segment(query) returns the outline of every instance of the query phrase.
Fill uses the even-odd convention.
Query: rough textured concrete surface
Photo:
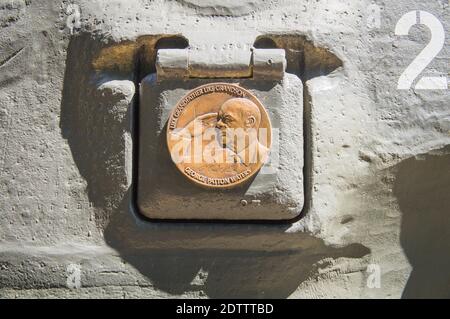
[[[74,0],[0,0],[0,298],[185,298],[253,297],[262,298],[450,298],[450,90],[446,89],[415,89],[415,84],[423,77],[450,75],[448,38],[450,7],[446,0],[373,1],[369,0]],[[278,84],[270,90],[247,78],[251,89],[283,104],[279,125],[289,121],[289,106],[294,99],[303,98],[302,131],[295,132],[296,124],[284,131],[304,140],[281,141],[289,154],[294,145],[304,145],[302,164],[304,202],[300,220],[290,223],[193,223],[155,222],[144,219],[135,208],[137,176],[136,132],[142,89],[151,74],[157,73],[157,49],[189,49],[197,66],[188,72],[200,78],[212,63],[223,68],[250,55],[251,49],[284,49],[286,60],[286,75],[292,83],[299,83],[298,90]],[[411,89],[396,89],[400,76],[431,40],[438,49],[442,39],[442,47],[414,80]],[[424,25],[413,25],[406,36],[395,35],[396,24],[405,14],[416,9],[434,15],[434,30]],[[206,79],[184,79],[184,84],[153,103],[160,106]],[[294,175],[280,196],[300,201]],[[287,158],[283,172],[299,172],[294,161]],[[215,206],[204,202],[203,212],[217,213]],[[150,191],[160,191],[157,185],[146,185]],[[175,66],[189,65],[183,61],[173,61]],[[417,13],[417,19],[424,22],[425,14]],[[443,25],[443,41],[438,26]]]

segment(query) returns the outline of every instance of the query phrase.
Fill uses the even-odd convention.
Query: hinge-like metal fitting
[[[159,49],[157,53],[156,67],[158,80],[170,79],[205,78],[249,78],[273,80],[279,80],[283,78],[286,67],[285,49],[259,49],[253,48],[249,51],[245,50],[227,51],[229,52],[217,51],[205,51],[186,49]]]

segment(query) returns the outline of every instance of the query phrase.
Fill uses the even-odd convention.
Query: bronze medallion
[[[238,85],[226,83],[211,83],[197,87],[191,91],[179,101],[171,113],[167,125],[167,144],[172,159],[178,168],[188,179],[201,186],[209,188],[232,188],[244,183],[257,173],[268,157],[272,139],[272,131],[269,117],[262,103],[251,93]]]

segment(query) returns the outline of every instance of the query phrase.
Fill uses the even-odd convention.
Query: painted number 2
[[[433,15],[425,11],[410,11],[402,16],[395,26],[395,34],[402,36],[408,35],[410,28],[416,24],[422,24],[428,27],[431,32],[431,40],[427,45],[401,75],[398,81],[397,89],[410,89],[414,81],[420,74],[438,54],[444,46],[445,38],[445,34],[444,29],[440,21]],[[415,89],[447,89],[447,77],[423,77],[415,84]]]

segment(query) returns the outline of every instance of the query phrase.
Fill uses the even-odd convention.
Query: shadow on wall
[[[120,96],[97,91],[98,81],[93,77],[95,70],[92,64],[96,53],[102,50],[98,41],[86,34],[71,39],[68,50],[61,108],[60,125],[63,137],[67,139],[75,162],[80,173],[86,181],[89,200],[93,203],[97,226],[104,234],[107,244],[118,251],[122,258],[150,280],[155,287],[172,294],[179,294],[202,291],[210,297],[249,297],[284,298],[293,293],[302,282],[319,274],[317,262],[326,258],[360,258],[370,253],[368,248],[359,244],[353,244],[340,248],[326,246],[322,240],[305,233],[286,233],[287,225],[259,225],[238,227],[234,225],[187,225],[143,222],[130,209],[131,190],[127,186],[124,158],[125,148],[124,135],[129,129],[129,115]],[[190,237],[203,244],[202,249],[170,249],[164,239],[172,239],[182,232],[190,236],[180,240],[188,241]],[[208,242],[219,236],[229,236],[230,242],[228,249],[206,249]],[[256,240],[256,246],[268,241],[272,247],[282,243],[283,249],[270,252],[254,249]],[[123,56],[134,57],[125,50],[133,46],[125,46],[118,52]],[[189,247],[189,243],[183,243],[182,247]]]
[[[397,165],[398,170],[394,187],[394,193],[398,200],[402,214],[402,218],[400,238],[401,244],[413,268],[403,293],[403,298],[450,298],[450,144],[444,148],[414,158],[410,158]]]
[[[72,38],[68,46],[62,98],[60,125],[62,135],[68,142],[75,162],[79,171],[86,181],[89,200],[96,209],[95,218],[97,226],[102,227],[106,224],[111,210],[120,203],[127,181],[124,172],[124,165],[123,148],[125,144],[124,134],[128,128],[126,124],[129,120],[127,114],[127,105],[123,105],[123,109],[116,109],[121,102],[121,96],[110,94],[113,92],[101,92],[97,90],[98,83],[91,62],[96,54],[101,50],[101,45],[87,35],[82,35]],[[116,108],[112,109],[113,104]]]
[[[359,244],[353,244],[340,248],[326,246],[322,240],[306,234],[285,234],[287,226],[273,225],[257,225],[253,227],[242,227],[239,239],[230,244],[228,249],[145,249],[146,244],[162,239],[155,235],[155,231],[166,231],[176,236],[174,229],[181,225],[158,224],[159,229],[147,230],[137,224],[131,213],[127,209],[130,203],[125,199],[122,209],[115,211],[105,231],[105,238],[108,244],[120,252],[121,256],[142,274],[151,280],[154,287],[171,294],[180,295],[184,293],[203,293],[212,298],[285,298],[292,294],[303,281],[319,276],[320,267],[316,263],[326,258],[362,258],[371,252],[368,248]],[[288,246],[290,242],[301,243],[302,249],[271,251],[241,249],[253,245],[258,233],[263,240],[272,242],[285,241]],[[205,242],[223,233],[236,231],[236,226],[224,224],[214,228],[209,225],[200,225],[206,229],[196,229],[203,232]],[[197,244],[199,240],[195,234],[195,229],[191,229],[192,237]],[[251,232],[254,236],[245,237],[244,232]]]

